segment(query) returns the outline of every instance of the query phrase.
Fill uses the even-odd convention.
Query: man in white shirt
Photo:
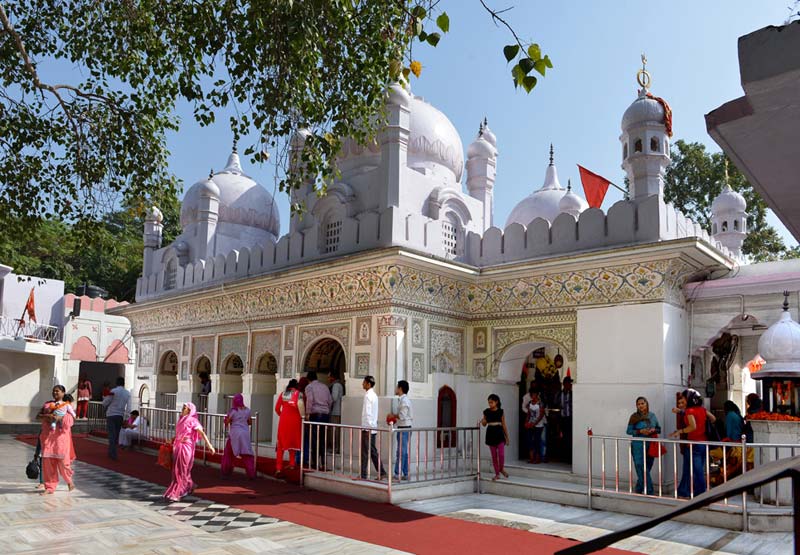
[[[365,429],[361,431],[361,449],[360,453],[361,473],[361,478],[366,480],[369,461],[367,452],[379,474],[379,479],[385,479],[386,473],[380,460],[378,451],[376,445],[379,401],[374,389],[375,381],[373,377],[368,375],[363,379],[362,386],[366,392],[363,403],[361,424]]]
[[[411,402],[408,397],[409,385],[406,380],[398,381],[395,393],[398,397],[398,413],[389,415],[396,420],[396,426],[399,430],[410,429],[413,423],[413,419]],[[402,469],[402,480],[409,480],[409,451],[410,431],[400,431],[397,435],[398,439],[393,474],[395,479],[400,479],[400,466]]]
[[[112,390],[110,395],[103,398],[103,404],[106,409],[107,426],[109,446],[108,451],[108,456],[113,460],[117,460],[117,447],[124,417],[128,409],[130,401],[130,393],[124,386],[124,377],[118,377],[116,381],[116,387]]]
[[[141,429],[142,418],[141,418],[138,410],[131,411],[129,422],[124,423],[119,436],[119,444],[122,449],[131,447],[132,443],[139,438],[139,436]]]

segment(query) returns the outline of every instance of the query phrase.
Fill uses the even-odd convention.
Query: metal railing
[[[208,411],[208,394],[198,394],[198,400],[197,407],[198,413],[204,413]]]
[[[644,497],[693,499],[697,495],[725,483],[735,477],[753,470],[769,462],[793,457],[800,454],[800,444],[747,443],[744,435],[739,442],[690,441],[664,438],[638,438],[593,435],[588,434],[588,463],[590,471],[587,478],[588,504],[591,509],[593,493],[606,492]],[[750,495],[743,493],[740,498],[723,500],[721,504],[732,510],[742,512],[745,530],[747,526],[748,502],[775,509],[784,508],[791,513],[792,485],[788,478],[761,487]],[[651,448],[664,453],[657,457],[646,455]],[[642,455],[634,457],[633,450],[642,450]],[[595,471],[599,459],[599,476]],[[678,481],[684,481],[682,492]]]
[[[369,428],[331,423],[304,421],[301,448],[301,484],[304,472],[310,471],[342,477],[364,480],[386,485],[390,494],[393,484],[400,478],[403,482],[417,483],[437,480],[461,478],[474,478],[480,482],[480,427]],[[380,474],[376,467],[385,470],[385,478]]]
[[[166,443],[172,441],[175,435],[175,426],[180,416],[180,411],[172,409],[140,406],[139,410],[141,419],[144,423],[140,427],[138,441],[151,441],[157,443]],[[214,448],[221,454],[225,446],[228,436],[228,428],[224,422],[226,414],[198,412],[197,417]],[[106,431],[105,409],[100,402],[92,401],[89,406],[88,417],[91,430]],[[256,461],[258,457],[259,414],[257,411],[251,414],[250,439]],[[203,460],[207,460],[207,447],[203,441],[202,446]]]
[[[157,400],[156,407],[171,410],[176,410],[176,400],[177,394],[173,393],[157,392]]]
[[[44,325],[29,321],[21,323],[20,319],[11,318],[7,316],[0,315],[0,337],[10,337],[16,339],[22,338],[33,341],[57,344],[62,342],[62,330],[56,326]]]

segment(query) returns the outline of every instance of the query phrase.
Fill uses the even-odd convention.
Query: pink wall
[[[73,345],[70,352],[70,360],[76,360],[93,362],[97,362],[97,353],[96,348],[89,338],[85,336],[81,336]],[[126,358],[125,362],[127,362],[127,353]]]

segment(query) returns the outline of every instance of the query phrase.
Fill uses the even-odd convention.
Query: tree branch
[[[481,4],[487,12],[489,12],[495,24],[500,23],[506,27],[510,31],[517,43],[524,52],[525,46],[523,42],[509,23],[498,14],[511,10],[511,7],[501,10],[494,10],[487,5],[484,0],[479,0]]]

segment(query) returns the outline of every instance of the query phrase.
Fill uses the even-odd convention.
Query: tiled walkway
[[[161,500],[164,487],[81,462],[76,462],[75,491],[68,493],[63,482],[54,495],[40,496],[35,489],[36,482],[25,479],[24,468],[33,451],[30,447],[7,436],[0,436],[0,553],[139,555],[147,554],[248,555],[257,553],[280,554],[312,554],[345,552],[349,555],[403,553],[396,550],[338,536],[194,497],[187,498],[183,503],[168,503]]]

